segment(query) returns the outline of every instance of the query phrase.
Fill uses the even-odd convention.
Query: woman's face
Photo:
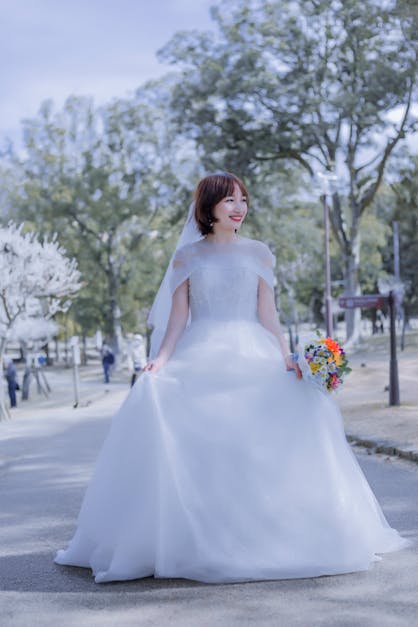
[[[225,197],[214,207],[213,214],[218,221],[214,223],[214,230],[232,230],[239,229],[246,216],[248,210],[247,205],[247,200],[239,188],[235,183],[233,195]]]

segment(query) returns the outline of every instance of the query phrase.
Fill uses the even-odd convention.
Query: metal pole
[[[333,332],[332,311],[331,288],[330,256],[329,251],[329,215],[326,194],[324,193],[322,197],[323,199],[324,222],[325,256],[325,308],[326,330],[327,336],[331,337]]]
[[[80,390],[79,383],[78,368],[77,364],[73,364],[73,379],[74,397],[74,401],[73,406],[75,410],[77,408],[80,401]]]
[[[71,339],[71,344],[73,356],[73,382],[74,398],[74,402],[73,407],[76,408],[78,407],[80,401],[79,384],[79,372],[78,367],[80,363],[80,351],[78,341],[78,336],[73,336]]]
[[[79,379],[78,366],[75,362],[73,365],[73,381],[74,399],[73,408],[77,408],[79,404]],[[73,349],[74,351],[74,346]]]
[[[400,404],[399,382],[397,358],[396,351],[396,337],[395,314],[395,300],[393,291],[390,291],[388,298],[390,317],[390,370],[389,393],[389,406],[399,406]]]
[[[399,289],[401,285],[400,266],[399,236],[399,223],[394,220],[392,224],[393,228],[393,242],[394,264],[394,274],[396,287]],[[402,324],[401,346],[401,350],[404,350],[405,314],[402,300],[403,300],[401,291],[399,291],[395,298],[395,307],[396,317]]]
[[[393,239],[394,261],[394,275],[397,282],[400,282],[400,268],[399,245],[399,235],[398,222],[394,220],[393,225]]]

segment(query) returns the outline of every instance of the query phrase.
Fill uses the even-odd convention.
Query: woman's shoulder
[[[254,255],[264,263],[268,265],[275,265],[275,257],[268,245],[264,242],[260,240],[242,237],[243,244],[250,250],[252,251]]]
[[[267,244],[263,241],[246,237],[241,237],[241,238],[243,242],[253,246],[257,249],[260,250],[270,250]]]
[[[200,240],[195,242],[187,243],[177,249],[174,255],[173,260],[173,265],[182,265],[186,263],[190,260],[195,256],[199,254],[200,248]]]

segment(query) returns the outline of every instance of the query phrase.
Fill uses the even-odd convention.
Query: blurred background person
[[[114,362],[114,355],[108,344],[103,344],[102,350],[101,350],[103,370],[104,372],[104,382],[109,384],[110,380],[110,369]]]
[[[16,391],[19,387],[17,381],[17,373],[16,368],[14,362],[12,358],[10,358],[7,363],[5,374],[6,379],[8,384],[8,391],[10,402],[10,407],[17,407],[16,396]]]

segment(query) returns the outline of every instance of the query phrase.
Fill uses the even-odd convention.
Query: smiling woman
[[[195,218],[199,229],[202,235],[206,236],[214,233],[214,224],[219,222],[218,227],[225,227],[226,221],[231,220],[236,224],[241,224],[247,213],[249,202],[249,194],[243,182],[236,176],[230,173],[225,172],[206,177],[200,181],[196,189],[195,196]],[[228,232],[228,225],[226,229]]]

